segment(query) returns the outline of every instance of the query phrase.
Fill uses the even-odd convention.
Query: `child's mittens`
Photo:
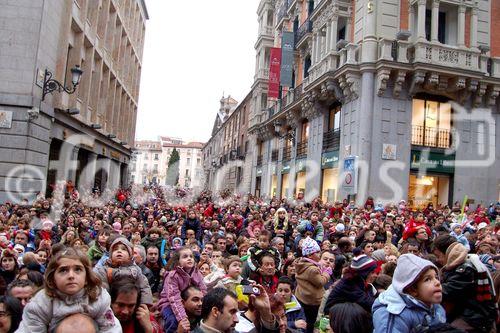
[[[331,276],[332,274],[332,269],[330,267],[326,266],[320,266],[320,272],[322,275],[326,275]]]

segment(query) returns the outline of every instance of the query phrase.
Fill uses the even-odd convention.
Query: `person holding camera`
[[[244,294],[249,294],[249,298],[248,309],[245,311],[238,312],[238,322],[235,327],[235,331],[239,333],[259,332],[266,333],[276,333],[280,332],[280,321],[273,313],[273,307],[280,306],[274,303],[274,298],[269,296],[262,285],[246,285],[244,290]],[[280,307],[284,308],[283,300]]]

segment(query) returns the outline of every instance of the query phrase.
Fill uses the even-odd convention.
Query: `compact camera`
[[[260,295],[260,289],[257,287],[250,285],[243,285],[242,288],[243,289],[242,292],[244,295],[250,295],[252,294],[258,296]]]

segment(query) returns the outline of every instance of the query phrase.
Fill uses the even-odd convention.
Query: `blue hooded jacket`
[[[293,294],[290,302],[285,305],[286,309],[287,325],[288,328],[290,328],[297,331],[295,332],[305,332],[305,330],[303,329],[298,329],[295,325],[295,321],[299,320],[303,320],[306,321],[305,313],[299,302]]]
[[[441,324],[446,322],[446,316],[444,308],[438,304],[433,304],[430,308],[422,302],[407,294],[399,294],[391,285],[386,291],[382,292],[375,302],[372,308],[374,329],[373,333],[417,333],[423,331],[430,326]]]

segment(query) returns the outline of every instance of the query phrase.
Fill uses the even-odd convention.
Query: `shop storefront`
[[[289,176],[290,166],[289,162],[283,162],[283,165],[281,171],[282,176],[281,193],[281,198],[288,198],[292,195],[291,194],[289,190]]]
[[[306,159],[301,159],[296,161],[296,171],[295,192],[295,196],[298,197],[299,193],[305,194],[306,182]]]
[[[455,154],[447,155],[443,153],[433,152],[429,152],[428,156],[421,151],[412,149],[411,156],[408,196],[408,201],[409,205],[415,208],[425,208],[429,202],[435,206],[439,204],[450,204],[451,198],[453,179]]]
[[[332,151],[323,153],[321,161],[322,176],[321,181],[321,198],[323,202],[327,202],[331,203],[337,200],[338,188],[338,167],[339,155],[338,151]]]

